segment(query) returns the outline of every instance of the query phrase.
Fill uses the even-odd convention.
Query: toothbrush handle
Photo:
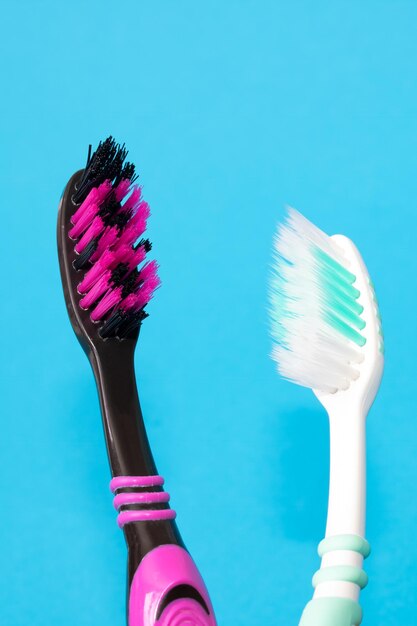
[[[107,449],[112,476],[122,476],[153,475],[157,474],[155,464],[147,436],[139,400],[136,381],[134,363],[134,353],[136,341],[128,340],[123,341],[109,340],[101,344],[88,354],[94,373],[98,390]]]
[[[160,508],[162,504],[166,507],[169,500],[169,494],[162,490],[163,478],[159,476],[147,476],[137,477],[122,476],[111,479],[110,488],[115,494],[114,507],[119,511],[118,525],[124,529],[128,548],[128,626],[149,626],[176,623],[174,624],[190,623],[202,626],[215,626],[216,622],[208,593],[199,573],[189,554],[182,545],[178,545],[176,536],[169,537],[169,532],[174,530],[175,511],[169,508]]]
[[[362,610],[358,602],[359,590],[367,586],[368,578],[362,567],[363,559],[368,557],[370,553],[370,547],[368,542],[359,535],[340,535],[328,536],[319,544],[318,553],[322,560],[321,567],[313,577],[314,597],[307,605],[304,611],[299,626],[358,626],[362,620]]]
[[[111,489],[115,493],[114,504],[119,513],[118,518],[119,527],[123,529],[130,554],[130,577],[146,553],[163,544],[173,544],[184,545],[175,522],[175,512],[169,508],[169,495],[162,490],[163,479],[158,475],[146,432],[138,397],[134,366],[134,343],[127,340],[119,343],[104,342],[95,358],[90,358],[96,379],[99,394],[105,437],[112,476]]]
[[[366,485],[366,457],[365,416],[359,408],[338,406],[335,412],[329,411],[330,427],[330,474],[329,497],[326,537],[319,545],[319,554],[322,559],[320,568],[313,577],[314,597],[305,609],[300,622],[300,626],[357,626],[362,620],[362,611],[358,602],[361,589],[365,587],[368,581],[367,576],[362,568],[364,558],[368,557],[370,550],[369,545],[363,537],[365,529]]]
[[[201,626],[217,626],[208,593],[195,565],[185,548],[175,522],[176,512],[169,507],[169,494],[163,490],[164,480],[157,473],[147,436],[140,407],[134,371],[134,342],[127,340],[116,344],[104,341],[99,352],[89,354],[96,379],[99,393],[108,454],[113,478],[109,486],[114,494],[114,506],[118,512],[118,526],[123,529],[128,549],[128,579],[127,592],[128,626],[161,626],[193,624]]]
[[[364,536],[365,530],[366,506],[366,422],[365,415],[359,410],[348,406],[333,413],[329,412],[330,438],[330,471],[328,511],[326,529],[326,536],[349,534]]]

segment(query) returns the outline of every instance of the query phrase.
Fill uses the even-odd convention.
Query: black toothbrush
[[[148,240],[142,238],[150,210],[137,185],[134,165],[126,162],[127,150],[111,137],[100,143],[93,155],[90,147],[86,167],[76,172],[67,183],[60,202],[58,220],[58,252],[63,288],[71,324],[92,366],[98,390],[108,455],[112,474],[111,489],[115,495],[114,504],[119,513],[118,522],[123,529],[128,550],[127,626],[178,626],[192,624],[199,626],[215,626],[216,622],[209,596],[203,581],[181,538],[175,520],[176,513],[169,507],[169,495],[163,489],[163,479],[158,475],[146,433],[138,396],[134,366],[134,353],[142,321],[147,315],[145,307],[159,283],[156,263],[144,261],[151,247]]]

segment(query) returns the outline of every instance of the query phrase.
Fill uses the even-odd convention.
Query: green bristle
[[[361,347],[366,343],[366,339],[357,331],[364,330],[365,322],[360,316],[363,311],[362,305],[357,301],[360,296],[360,291],[354,286],[356,276],[345,268],[320,248],[314,245],[313,254],[318,265],[320,286],[322,291],[324,318],[328,324],[349,340]]]

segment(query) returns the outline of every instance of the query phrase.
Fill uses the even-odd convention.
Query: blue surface
[[[144,413],[160,471],[166,477],[185,540],[205,576],[221,625],[295,624],[311,593],[310,578],[319,562],[314,551],[324,532],[328,470],[328,420],[310,392],[280,381],[269,358],[266,306],[266,284],[273,231],[289,202],[330,233],[343,232],[359,245],[377,287],[386,333],[386,367],[384,384],[369,419],[369,499],[368,536],[374,551],[367,564],[371,586],[362,594],[366,626],[413,626],[417,617],[417,499],[414,486],[417,473],[416,322],[417,73],[416,2],[219,2],[37,2],[2,3],[2,97],[0,101],[3,296],[1,373],[2,429],[0,440],[2,511],[0,519],[0,623],[9,625],[114,626],[124,624],[125,548],[122,533],[117,529],[108,486],[109,475],[94,384],[89,365],[74,336],[65,312],[56,257],[55,228],[58,199],[68,177],[84,163],[87,146],[110,133],[128,144],[153,210],[150,231],[164,284],[150,308],[137,353],[137,368]]]

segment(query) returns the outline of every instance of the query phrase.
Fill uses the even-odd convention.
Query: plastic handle
[[[368,578],[362,567],[363,560],[370,555],[370,545],[366,540],[357,535],[336,535],[325,538],[319,545],[318,552],[322,559],[321,567],[313,577],[313,585],[315,589],[315,596],[307,605],[304,611],[299,626],[358,626],[362,620],[362,610],[356,599],[359,595],[359,591],[367,585]]]
[[[128,610],[128,626],[177,626],[193,624],[193,626],[216,626],[216,622],[208,593],[203,581],[189,553],[184,549],[176,545],[162,545],[149,552],[142,560],[133,578],[130,590]]]

